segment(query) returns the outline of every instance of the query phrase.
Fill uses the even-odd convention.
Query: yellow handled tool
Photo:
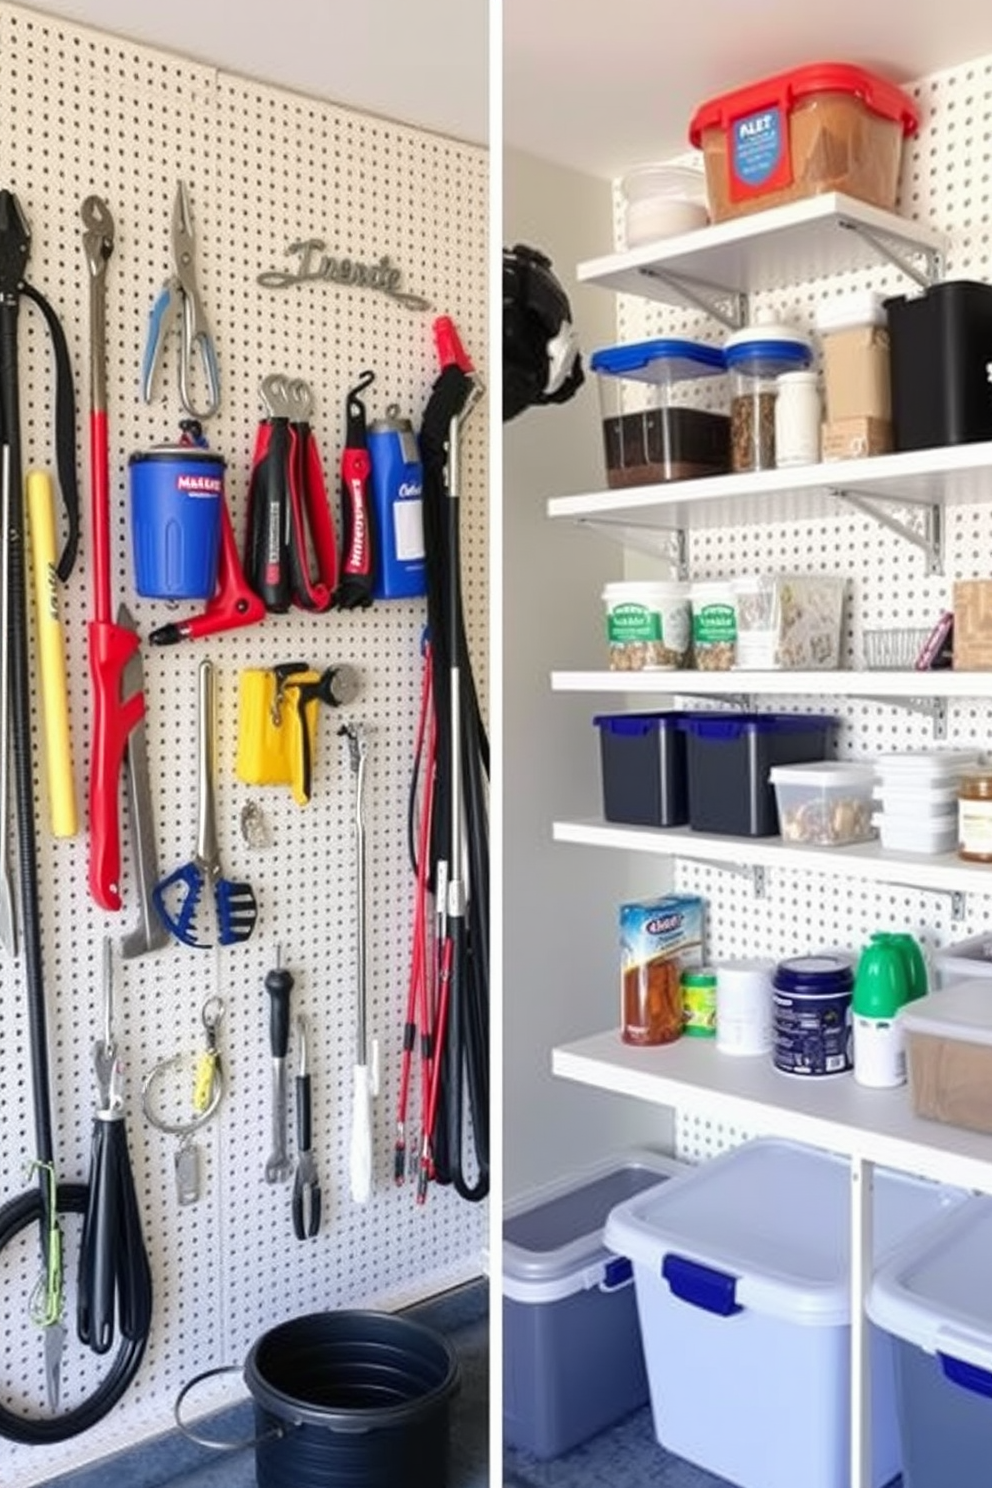
[[[58,838],[72,837],[79,831],[70,745],[65,655],[59,605],[52,480],[46,471],[32,470],[27,474],[26,493],[31,542],[38,630],[38,648],[43,714],[43,730],[52,832]]]

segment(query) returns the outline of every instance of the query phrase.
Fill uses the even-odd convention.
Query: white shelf
[[[684,298],[657,273],[732,294],[747,294],[785,283],[796,283],[880,263],[882,254],[858,228],[894,247],[903,257],[944,253],[947,237],[931,227],[879,209],[839,193],[829,193],[578,264],[578,280],[668,304],[683,304]]]
[[[871,1091],[850,1078],[804,1079],[779,1074],[768,1057],[743,1058],[722,1054],[709,1042],[683,1038],[668,1046],[638,1048],[624,1044],[615,1030],[555,1048],[552,1057],[553,1074],[590,1086],[743,1127],[754,1134],[786,1136],[824,1148],[960,1186],[992,1191],[992,1137],[915,1117],[907,1088]]]
[[[554,821],[553,838],[558,842],[692,859],[735,867],[801,870],[878,883],[895,884],[925,891],[992,894],[992,867],[966,863],[955,854],[913,855],[883,849],[876,841],[841,847],[804,846],[784,843],[780,837],[743,837],[694,831],[687,827],[661,828],[619,825],[598,820]]]
[[[945,505],[992,501],[992,442],[981,442],[774,470],[731,474],[552,498],[546,505],[550,518],[600,518],[615,523],[625,522],[684,528],[708,525],[730,525],[749,520],[782,520],[850,514],[835,493],[847,491],[884,501]]]
[[[551,674],[552,691],[563,693],[626,694],[633,696],[738,696],[742,694],[764,696],[857,697],[933,699],[970,698],[992,695],[992,672],[955,671],[951,669],[918,672],[908,669],[900,670],[789,671],[734,670],[717,672],[694,670],[625,672],[616,670],[556,671]]]

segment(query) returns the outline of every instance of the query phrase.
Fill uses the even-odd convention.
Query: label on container
[[[729,187],[731,199],[737,201],[788,186],[792,180],[788,119],[782,107],[775,106],[751,113],[731,122]]]
[[[661,616],[659,612],[644,605],[627,602],[614,607],[608,613],[608,637],[611,643],[624,644],[631,642],[641,642],[660,641],[662,637]]]
[[[776,989],[773,995],[774,1066],[782,1072],[808,1078],[842,1074],[852,1069],[853,1061],[851,1018],[851,993],[804,995]]]
[[[737,634],[735,609],[732,604],[714,603],[705,603],[699,606],[693,605],[693,638],[696,645],[713,645],[721,643],[734,643]]]

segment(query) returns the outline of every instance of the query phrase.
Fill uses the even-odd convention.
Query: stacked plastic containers
[[[962,773],[978,761],[976,752],[948,750],[931,752],[923,751],[880,756],[875,763],[877,781],[872,795],[879,808],[873,815],[883,849],[927,855],[952,852],[958,843],[958,786]]]

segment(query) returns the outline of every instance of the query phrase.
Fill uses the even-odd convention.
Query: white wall
[[[623,856],[551,843],[551,823],[555,816],[596,814],[600,795],[595,699],[550,693],[551,669],[605,664],[601,592],[604,581],[623,575],[623,549],[586,529],[547,519],[547,497],[597,488],[604,482],[596,382],[588,372],[586,384],[569,403],[528,410],[505,426],[503,497],[503,706],[504,860],[503,1092],[504,1192],[507,1199],[634,1141],[668,1146],[668,1115],[621,1098],[571,1085],[551,1075],[551,1049],[555,1044],[614,1025],[618,1015],[617,905],[631,893],[650,892],[660,886],[658,864],[635,865],[637,882]],[[504,243],[536,246],[548,255],[570,300],[584,355],[616,340],[613,296],[575,282],[573,269],[580,260],[612,250],[610,185],[511,150],[504,157]]]

